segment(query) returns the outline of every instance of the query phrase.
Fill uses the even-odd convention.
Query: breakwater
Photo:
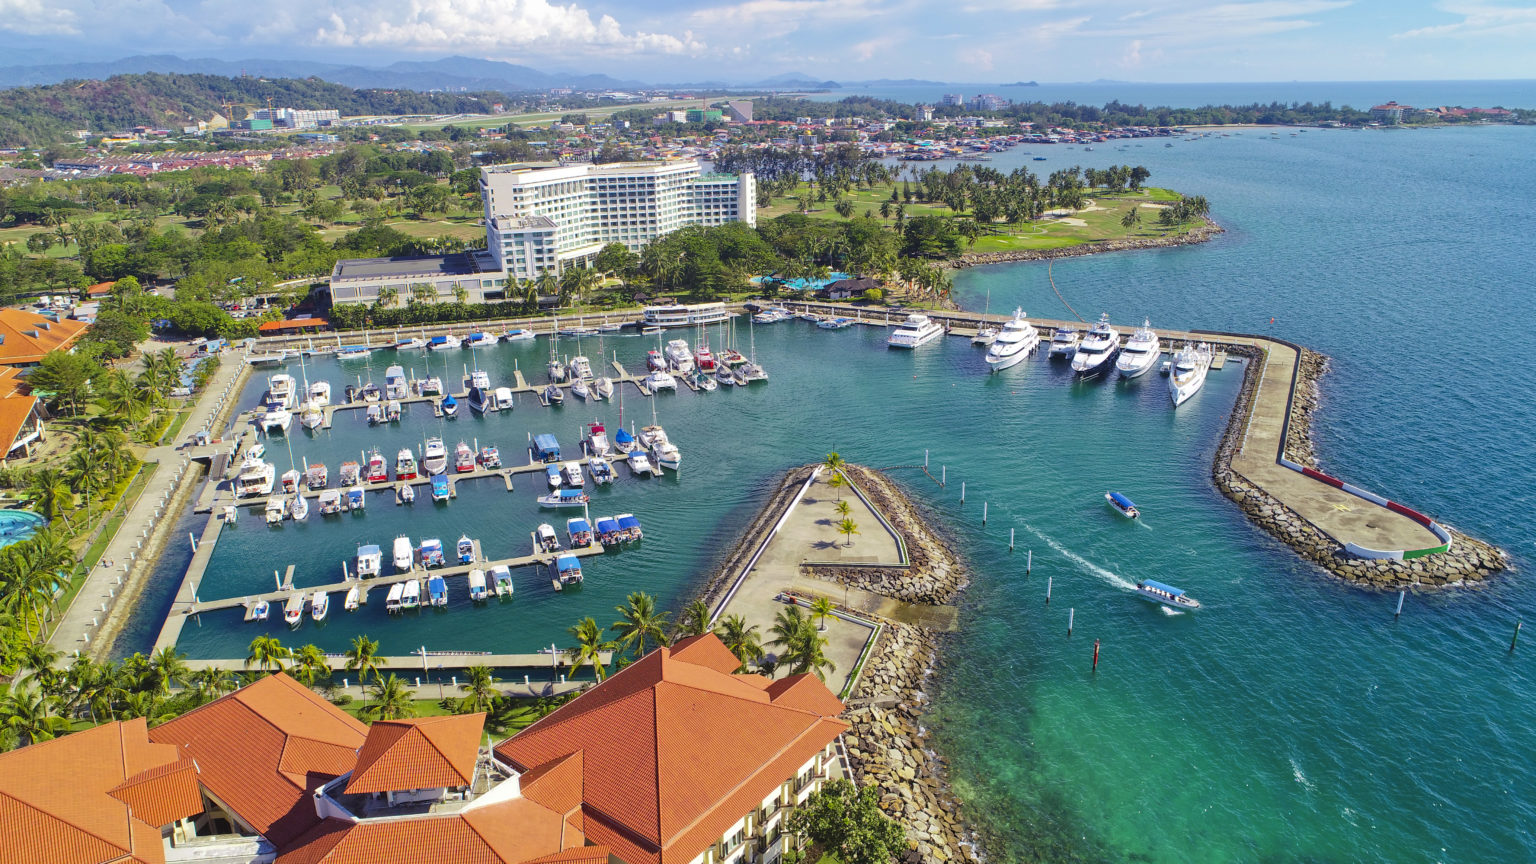
[[[1178,234],[1152,238],[1133,238],[1088,242],[1072,246],[1051,249],[1017,250],[978,253],[968,252],[948,262],[949,266],[957,269],[992,264],[1053,259],[1146,249],[1166,248],[1203,243],[1226,231],[1217,224],[1207,219],[1200,225]]]

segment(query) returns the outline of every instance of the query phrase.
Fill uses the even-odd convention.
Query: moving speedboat
[[[1156,366],[1161,354],[1160,340],[1156,333],[1150,326],[1150,320],[1144,320],[1144,324],[1134,332],[1125,344],[1116,362],[1116,368],[1124,378],[1135,378],[1146,373]]]
[[[887,342],[888,347],[910,349],[918,347],[932,341],[942,335],[944,331],[942,326],[920,313],[915,313],[908,316],[906,320],[889,335]]]
[[[1054,329],[1050,344],[1049,353],[1050,358],[1064,357],[1070,360],[1077,351],[1079,342],[1079,334],[1071,328],[1058,328]]]
[[[1176,408],[1195,395],[1202,387],[1213,358],[1212,347],[1206,343],[1195,345],[1186,344],[1184,348],[1175,355],[1169,379],[1169,391],[1173,404]]]
[[[1071,367],[1074,372],[1080,375],[1096,374],[1105,370],[1109,361],[1115,356],[1120,346],[1119,335],[1109,324],[1108,315],[1104,313],[1098,323],[1092,327],[1079,345],[1077,351],[1072,360]]]
[[[441,438],[433,436],[427,439],[423,455],[422,464],[423,470],[429,475],[437,475],[445,473],[448,459],[447,452]]]
[[[1137,583],[1136,592],[1145,598],[1162,605],[1181,610],[1194,611],[1202,608],[1199,602],[1185,594],[1183,590],[1163,583],[1151,580],[1143,580]]]
[[[1134,519],[1139,517],[1139,509],[1125,496],[1116,492],[1107,492],[1104,497],[1110,506],[1122,515],[1128,518]]]
[[[1025,319],[1022,309],[1016,309],[1014,317],[1003,326],[991,344],[986,355],[986,361],[992,371],[999,371],[1017,364],[1036,349],[1040,340],[1038,330]]]

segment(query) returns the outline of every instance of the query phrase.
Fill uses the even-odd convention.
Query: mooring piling
[[[1394,620],[1400,617],[1404,603],[1406,593],[1406,589],[1401,589],[1399,595],[1398,600],[1394,614]]]
[[[1069,621],[1067,633],[1069,637],[1071,636],[1074,628],[1075,612],[1075,608],[1069,608]]]
[[[1097,665],[1099,660],[1100,644],[1100,640],[1096,639],[1094,645],[1092,667],[1092,671],[1096,672]]]
[[[1510,643],[1509,651],[1514,652],[1516,645],[1523,621],[1518,620]]]
[[[1053,581],[1053,577],[1048,577],[1048,581],[1045,602],[1048,606],[1049,605],[1051,597]]]

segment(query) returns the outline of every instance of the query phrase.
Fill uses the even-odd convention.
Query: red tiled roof
[[[108,281],[94,284],[86,288],[85,292],[88,296],[95,297],[110,294],[115,285],[115,281]]]
[[[8,454],[22,432],[38,403],[37,397],[20,395],[0,398],[0,457]]]
[[[500,757],[524,771],[573,753],[582,753],[584,830],[593,841],[613,846],[617,855],[630,864],[688,862],[848,727],[837,715],[843,706],[829,692],[823,699],[810,694],[803,675],[774,687],[759,676],[726,674],[719,669],[726,662],[718,649],[702,643],[719,639],[710,634],[686,641],[677,652],[660,648],[496,748]]]
[[[186,815],[201,812],[203,805],[198,785],[196,764],[191,759],[182,759],[142,771],[107,792],[130,807],[135,819],[152,826],[166,825]]]
[[[173,744],[198,763],[201,783],[242,820],[280,848],[313,827],[319,820],[309,796],[315,788],[350,769],[368,728],[282,673],[269,676],[154,729],[150,734],[153,741]]]
[[[293,330],[313,328],[322,328],[330,326],[326,318],[308,317],[309,318],[289,319],[264,322],[258,326],[258,331],[263,333],[280,332],[287,330]]]
[[[0,312],[0,364],[16,364],[35,363],[50,351],[66,349],[74,344],[89,325],[83,322],[67,319],[55,321],[39,314],[11,308],[2,308]]]
[[[471,785],[485,718],[483,713],[425,718],[379,721],[370,728],[365,742],[356,757],[356,766],[346,788],[346,794],[462,787]]]
[[[526,797],[558,813],[568,814],[580,807],[582,802],[583,754],[579,751],[536,767],[522,774],[519,779],[521,793]]]

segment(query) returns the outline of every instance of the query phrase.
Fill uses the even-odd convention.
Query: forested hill
[[[492,93],[426,93],[404,90],[360,90],[315,79],[279,79],[237,78],[200,74],[136,74],[111,77],[105,80],[73,81],[57,84],[0,91],[0,146],[40,146],[71,139],[76,128],[100,132],[142,125],[175,129],[224,111],[225,102],[264,108],[269,98],[276,107],[315,109],[335,108],[343,115],[412,113],[487,113],[502,96]]]

